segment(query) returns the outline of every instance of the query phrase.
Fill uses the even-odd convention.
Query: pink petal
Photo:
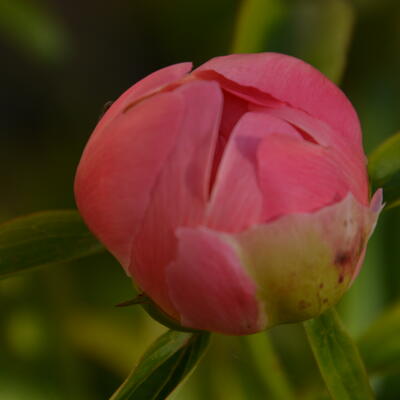
[[[219,133],[227,140],[239,119],[248,111],[248,102],[228,92],[224,92],[224,102],[223,111],[220,129]]]
[[[75,179],[75,194],[78,207],[85,221],[93,232],[117,258],[125,268],[129,265],[132,240],[141,223],[151,195],[151,191],[161,170],[175,143],[182,122],[184,105],[181,97],[173,93],[166,93],[157,95],[141,103],[126,113],[119,114],[99,136],[90,139],[82,156]]]
[[[248,110],[248,103],[239,97],[232,95],[228,92],[224,91],[223,94],[224,98],[222,115],[218,138],[213,163],[210,185],[210,191],[214,184],[218,169],[227,143],[234,127],[239,120]]]
[[[173,316],[175,312],[170,301],[165,280],[165,267],[175,258],[176,246],[175,229],[180,226],[195,226],[201,223],[204,218],[205,207],[209,196],[209,183],[213,159],[222,109],[223,95],[215,82],[194,81],[184,85],[172,92],[181,97],[185,105],[184,118],[175,149],[163,166],[162,172],[152,193],[152,197],[140,232],[134,242],[132,257],[133,262],[130,269],[140,287],[166,312]],[[165,129],[170,128],[165,124]]]
[[[246,260],[247,270],[259,286],[259,298],[265,302],[265,311],[268,316],[268,326],[286,322],[295,322],[316,316],[337,302],[350,285],[356,270],[360,265],[367,241],[372,232],[378,213],[358,203],[350,193],[346,198],[339,202],[313,213],[300,213],[288,215],[263,225],[256,226],[244,232],[232,235],[233,245],[237,250],[241,260]]]
[[[199,67],[195,72],[214,71],[226,78],[244,87],[255,88],[262,92],[269,94],[275,98],[293,107],[298,108],[328,123],[348,140],[355,143],[361,144],[361,132],[358,118],[351,104],[342,91],[317,70],[308,64],[294,57],[275,53],[260,53],[256,54],[237,54],[214,58]],[[243,88],[244,92],[249,89]]]
[[[264,195],[264,220],[270,220],[287,214],[314,211],[343,199],[349,191],[349,185],[339,165],[332,159],[330,150],[316,144],[297,138],[274,134],[265,138],[258,149],[259,184]]]
[[[229,243],[222,235],[205,228],[192,229],[186,228],[180,228],[177,232],[179,243],[177,260],[169,265],[167,272],[169,290],[173,302],[180,315],[181,323],[185,326],[197,329],[207,330],[234,335],[242,335],[256,332],[262,329],[264,325],[261,308],[256,296],[256,286],[244,270],[234,250]]]
[[[369,200],[369,189],[366,165],[366,158],[361,144],[352,144],[347,141],[328,125],[322,121],[314,118],[300,110],[298,110],[285,106],[272,109],[264,110],[264,112],[282,119],[296,127],[302,132],[308,135],[316,142],[325,147],[329,147],[333,150],[330,154],[330,158],[335,158],[336,162],[340,167],[344,175],[346,175],[350,190],[362,204],[367,205]],[[262,107],[250,107],[250,109],[261,111]]]
[[[111,106],[104,115],[98,124],[94,133],[97,134],[111,121],[127,107],[144,97],[154,93],[161,88],[182,78],[192,69],[192,63],[186,62],[169,66],[156,71],[149,75],[132,86],[119,97]]]
[[[258,182],[257,165],[257,151],[263,139],[272,134],[279,134],[287,136],[300,137],[296,130],[289,124],[265,113],[245,113],[235,127],[231,135],[220,165],[210,201],[207,217],[207,225],[214,229],[230,232],[237,232],[247,228],[252,225],[261,221],[263,210],[263,196]]]
[[[369,234],[367,231],[366,237],[368,241],[373,232],[376,226],[377,221],[380,213],[384,207],[383,200],[383,193],[382,189],[378,189],[374,194],[371,200],[369,208],[370,210],[370,218],[369,222],[370,228]],[[355,269],[350,284],[352,284],[359,273],[363,263],[366,253],[366,245],[365,245]]]

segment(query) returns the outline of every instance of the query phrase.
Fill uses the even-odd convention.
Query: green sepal
[[[153,302],[151,298],[144,293],[140,293],[134,298],[120,303],[115,306],[118,307],[125,307],[135,305],[139,305],[155,320],[166,327],[172,330],[184,332],[200,333],[205,331],[197,330],[193,329],[182,326],[179,321],[175,320],[163,311]]]

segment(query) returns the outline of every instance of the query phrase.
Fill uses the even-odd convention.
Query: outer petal
[[[168,267],[167,274],[169,288],[172,300],[180,315],[181,323],[185,326],[197,329],[203,329],[228,334],[237,335],[253,333],[263,329],[264,325],[261,308],[256,296],[256,286],[244,270],[234,250],[221,234],[204,228],[193,229],[181,228],[177,233],[179,244],[177,260]]]
[[[311,214],[304,213],[288,215],[272,222],[235,235],[239,255],[243,263],[260,288],[258,295],[264,302],[269,326],[281,323],[299,321],[316,316],[337,302],[349,286],[363,253],[368,239],[374,227],[379,211],[374,207],[368,208],[358,203],[351,194],[338,203]]]
[[[104,127],[110,123],[118,114],[124,112],[125,108],[136,102],[144,97],[154,93],[161,88],[178,80],[185,76],[192,69],[192,63],[188,62],[169,66],[156,71],[138,82],[132,86],[119,97],[110,107],[99,122],[94,133],[93,134],[91,140],[93,140],[93,137],[100,134]]]
[[[328,125],[322,121],[314,118],[304,112],[286,106],[272,109],[264,110],[264,112],[282,119],[288,122],[309,136],[322,146],[331,148],[330,157],[335,159],[343,174],[347,176],[347,180],[351,191],[362,204],[367,205],[369,198],[369,190],[365,155],[361,144],[353,145],[347,141]],[[260,110],[260,107],[256,107],[255,110]]]
[[[132,240],[141,223],[151,195],[151,191],[164,164],[174,146],[182,122],[184,105],[181,97],[173,93],[164,93],[144,101],[128,112],[120,114],[95,140],[90,140],[86,147],[77,170],[75,182],[75,195],[78,207],[88,226],[127,269],[129,263]]]
[[[258,156],[259,183],[264,196],[264,222],[281,216],[294,213],[315,211],[323,207],[337,202],[345,197],[349,191],[349,186],[346,178],[343,174],[340,167],[331,156],[332,151],[316,144],[308,142],[300,138],[274,134],[265,138],[259,147],[257,156]]]
[[[367,241],[372,234],[375,228],[377,221],[378,217],[384,206],[383,201],[383,193],[382,189],[378,189],[374,194],[371,200],[370,205],[370,211],[372,216],[371,221],[371,229],[367,237]],[[367,246],[365,246],[363,250],[359,260],[354,271],[350,284],[352,284],[359,273],[363,263],[366,254]]]
[[[275,53],[259,53],[257,54],[237,54],[214,58],[199,67],[195,72],[214,71],[226,78],[245,87],[255,88],[262,92],[270,94],[275,98],[293,107],[301,109],[314,116],[328,123],[348,140],[354,143],[361,144],[361,132],[358,118],[351,104],[342,91],[317,70],[308,64],[294,57]]]
[[[230,232],[239,232],[262,220],[264,204],[262,191],[259,184],[257,162],[257,151],[263,139],[272,134],[278,134],[301,139],[299,133],[289,124],[272,116],[262,113],[253,112],[245,114],[236,125],[231,135],[222,159],[212,193],[207,214],[207,226],[218,230]],[[270,197],[269,192],[264,195]]]
[[[213,159],[222,109],[223,98],[219,86],[214,82],[195,81],[186,84],[175,90],[175,94],[181,97],[185,105],[184,118],[174,150],[163,164],[163,169],[154,188],[142,227],[134,242],[132,257],[133,262],[129,268],[139,286],[168,314],[175,317],[175,311],[170,301],[165,280],[165,268],[175,257],[176,247],[175,228],[182,226],[197,226],[204,220],[205,208],[209,194],[209,183]]]

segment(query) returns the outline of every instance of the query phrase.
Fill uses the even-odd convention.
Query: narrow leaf
[[[294,55],[312,64],[332,80],[337,83],[340,82],[346,63],[347,51],[350,43],[354,20],[354,11],[350,2],[346,0],[335,0],[313,1],[302,0],[295,3],[293,10],[295,11],[293,23],[294,35]]]
[[[290,384],[277,354],[274,349],[273,345],[270,340],[269,336],[265,331],[257,334],[245,336],[243,340],[247,347],[258,373],[262,379],[267,397],[277,400],[290,400],[295,398]]]
[[[209,333],[196,333],[192,334],[188,333],[178,332],[170,330],[159,338],[146,352],[136,368],[132,372],[121,386],[109,400],[161,400],[166,398],[176,387],[193,369],[203,354],[209,342]]]
[[[104,249],[88,230],[77,212],[72,211],[46,211],[17,218],[0,225],[0,277],[8,276],[38,266],[69,261],[102,251]]]
[[[68,37],[67,32],[62,22],[54,13],[50,8],[38,3],[25,0],[13,0],[11,1],[0,1],[0,31],[4,37],[12,42],[22,50],[42,61],[50,63],[62,61],[68,50]]]
[[[375,373],[400,372],[400,304],[397,304],[384,313],[362,336],[358,342],[360,350],[368,370]]]
[[[371,182],[373,189],[383,187],[384,197],[389,207],[392,207],[400,205],[400,131],[398,133],[392,136],[375,149],[369,157],[368,169]]]
[[[280,21],[284,11],[282,2],[279,0],[242,0],[235,31],[232,49],[232,53],[247,53],[265,51],[267,50],[268,37],[276,23]]]
[[[338,400],[364,400],[375,399],[362,361],[357,348],[355,344],[344,328],[335,310],[331,309],[320,316],[314,319],[304,322],[304,326],[313,352],[323,378],[328,389],[333,399]]]

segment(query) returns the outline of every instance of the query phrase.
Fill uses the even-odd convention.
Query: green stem
[[[357,347],[345,329],[336,311],[332,308],[317,318],[304,322],[304,327],[310,344],[324,381],[333,399],[338,400],[370,400],[375,398],[369,383],[368,377]]]
[[[294,399],[291,387],[284,372],[267,333],[264,332],[253,335],[247,336],[244,339],[256,367],[265,386],[267,392],[272,400],[290,400]]]

